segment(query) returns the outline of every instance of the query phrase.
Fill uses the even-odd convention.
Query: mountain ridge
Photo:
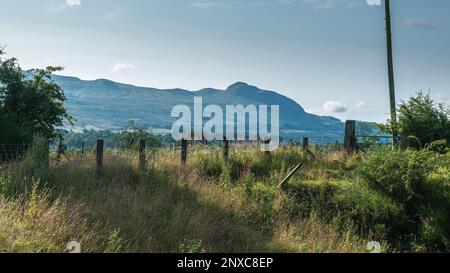
[[[224,107],[228,105],[280,105],[280,130],[285,131],[300,131],[304,134],[308,132],[313,135],[325,134],[336,135],[341,135],[343,130],[343,122],[333,117],[325,117],[307,113],[301,105],[288,97],[274,91],[262,89],[244,82],[237,82],[224,89],[208,88],[192,91],[179,88],[163,89],[136,86],[124,83],[115,82],[107,79],[85,80],[75,77],[54,75],[53,79],[65,92],[67,99],[66,105],[69,113],[77,119],[75,126],[80,129],[94,128],[117,131],[126,129],[128,120],[136,120],[143,126],[158,129],[170,129],[175,119],[170,116],[173,106],[181,104],[193,107],[194,96],[202,96],[204,105],[214,104]]]

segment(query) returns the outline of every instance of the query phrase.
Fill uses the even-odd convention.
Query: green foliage
[[[208,251],[207,250],[204,246],[204,244],[202,240],[200,239],[185,239],[179,246],[178,252],[183,253],[205,253]]]
[[[366,164],[361,167],[361,174],[371,188],[389,196],[395,200],[404,203],[409,202],[412,206],[424,194],[423,190],[427,175],[433,170],[429,160],[430,154],[425,152],[408,151],[407,153],[402,153],[398,151],[392,151],[387,154],[377,153],[371,154]]]
[[[116,134],[110,131],[104,131],[86,130],[81,133],[78,133],[70,131],[63,131],[61,134],[64,140],[65,145],[69,147],[78,148],[76,149],[81,149],[83,142],[86,150],[93,149],[96,145],[98,139],[103,139],[105,143],[106,148],[116,148],[115,141],[115,136]]]
[[[251,204],[247,215],[243,217],[247,217],[252,226],[257,228],[266,232],[270,232],[273,228],[275,219],[275,213],[273,204],[276,194],[276,188],[273,187],[264,183],[254,181],[254,179],[251,175],[249,172],[244,178],[242,185],[244,186],[247,202]]]
[[[105,146],[107,148],[113,149],[118,148],[124,149],[128,147],[136,149],[140,139],[146,140],[146,146],[151,148],[160,147],[164,141],[166,143],[166,136],[157,136],[147,132],[140,133],[134,132],[121,132],[117,133],[105,130],[101,131],[90,130],[86,130],[80,133],[65,131],[61,134],[64,140],[64,144],[68,147],[79,149],[81,148],[84,142],[85,151],[86,150],[94,149],[98,139],[104,140]]]
[[[435,152],[441,154],[445,154],[450,151],[449,144],[448,146],[447,140],[437,140],[427,145],[426,148],[427,150]]]
[[[268,245],[270,250],[291,251],[305,248],[285,247],[308,243],[309,250],[323,251],[322,244],[340,245],[341,241],[327,236],[331,233],[350,238],[357,237],[365,243],[372,240],[381,241],[388,251],[449,252],[450,245],[450,154],[440,154],[426,150],[393,151],[391,147],[381,147],[350,156],[343,153],[314,147],[316,161],[307,160],[301,152],[282,149],[267,155],[254,148],[238,147],[230,156],[228,164],[223,161],[221,148],[190,145],[187,168],[181,168],[178,153],[172,153],[171,149],[161,149],[150,163],[146,173],[139,170],[134,151],[105,151],[104,174],[98,177],[95,171],[95,158],[93,154],[80,155],[76,153],[69,154],[71,160],[41,168],[43,145],[42,139],[33,146],[25,159],[10,170],[0,168],[0,194],[13,199],[31,193],[26,211],[31,219],[59,221],[37,216],[43,208],[36,193],[43,189],[51,191],[51,200],[62,197],[87,205],[82,214],[90,221],[79,218],[84,224],[99,224],[99,228],[88,226],[99,233],[95,237],[102,242],[89,248],[102,252],[156,251],[163,252],[243,251],[247,250],[264,251]],[[36,251],[53,251],[62,244],[55,240],[39,249],[33,233],[22,242],[15,242],[15,250]],[[293,177],[284,191],[276,187],[294,165],[304,161],[305,166]],[[300,224],[311,219],[321,220],[311,226]],[[12,237],[12,229],[7,225],[7,235]],[[64,238],[64,243],[76,237]],[[89,237],[82,245],[93,239]],[[3,222],[11,222],[10,217]]]
[[[402,212],[391,226],[389,234],[391,238],[397,238],[397,242],[402,244],[399,248],[410,248],[413,243],[418,244],[428,251],[434,250],[443,251],[448,250],[450,237],[448,232],[437,232],[441,230],[450,230],[450,223],[448,213],[450,206],[450,186],[442,180],[434,181],[430,179],[437,170],[442,158],[427,151],[420,151],[408,150],[405,154],[394,150],[387,154],[375,153],[371,154],[366,162],[360,167],[361,175],[371,189],[397,203]]]
[[[427,145],[434,141],[445,139],[450,142],[450,123],[449,116],[450,112],[446,106],[442,104],[436,105],[428,93],[427,96],[421,92],[419,92],[416,97],[411,98],[407,101],[402,102],[399,108],[399,118],[398,125],[401,133],[407,136],[413,135],[417,137],[422,145]]]
[[[114,141],[117,146],[121,149],[132,149],[137,150],[140,140],[146,140],[146,147],[157,147],[161,145],[159,141],[153,137],[154,136],[143,127],[138,126],[135,121],[131,120],[128,124],[128,130],[120,133],[119,133],[114,136]]]
[[[0,103],[0,125],[2,129],[0,132],[0,143],[15,144],[28,144],[32,142],[32,138],[33,134],[32,128],[26,126],[18,122],[17,115],[7,112],[2,108]]]
[[[206,155],[201,152],[192,155],[190,163],[195,169],[199,170],[204,175],[210,177],[218,178],[220,176],[224,174],[226,166],[222,166],[223,164],[223,158],[217,153],[210,155]],[[227,179],[228,182],[231,182],[231,178]],[[229,168],[228,171],[229,173]]]
[[[47,139],[43,137],[39,136],[35,136],[33,144],[32,146],[28,153],[29,160],[31,160],[37,168],[47,168],[49,163],[49,153]]]
[[[120,230],[115,230],[110,232],[107,240],[107,244],[105,249],[105,253],[121,253],[123,250],[123,239],[120,234]]]
[[[33,135],[36,134],[49,138],[53,137],[55,133],[55,127],[62,126],[65,119],[71,123],[72,119],[68,114],[64,105],[66,98],[62,89],[52,81],[51,76],[53,73],[63,69],[60,67],[48,67],[45,69],[35,69],[30,71],[25,74],[20,67],[15,58],[7,59],[3,58],[3,52],[0,50],[0,125],[2,128],[0,135],[0,141],[5,143],[18,143],[30,144]]]
[[[222,170],[219,181],[223,184],[228,184],[232,183],[232,178],[230,168],[225,164]]]
[[[407,137],[408,145],[408,147],[417,150],[419,150],[423,148],[422,144],[419,138],[415,136],[411,135]]]
[[[323,216],[327,215],[327,217],[333,214],[333,207],[332,200],[337,190],[337,185],[336,183],[321,181],[310,181],[304,182],[297,180],[293,180],[288,189],[290,194],[294,196],[296,200],[296,209],[293,216],[298,217],[306,217],[313,213],[317,213]]]

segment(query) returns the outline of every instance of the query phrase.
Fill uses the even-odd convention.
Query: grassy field
[[[450,154],[442,155],[426,151],[395,152],[387,148],[377,148],[372,151],[349,156],[332,149],[313,147],[317,160],[311,161],[298,149],[281,149],[269,156],[252,147],[236,147],[227,164],[223,163],[220,147],[190,147],[188,162],[185,167],[180,167],[179,152],[166,149],[150,151],[146,171],[140,171],[137,152],[110,150],[105,152],[104,168],[101,174],[96,173],[94,152],[83,155],[76,151],[71,152],[59,163],[52,159],[48,168],[39,154],[40,148],[37,144],[23,161],[3,165],[0,170],[0,250],[6,252],[67,252],[66,245],[68,241],[79,241],[83,252],[180,252],[184,253],[215,252],[367,252],[366,246],[369,241],[380,241],[385,252],[450,252]],[[303,160],[306,164],[282,191],[277,186],[294,166]]]

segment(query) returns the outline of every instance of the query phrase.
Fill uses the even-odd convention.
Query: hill
[[[161,89],[140,87],[119,83],[104,79],[88,81],[73,77],[59,76],[54,76],[54,81],[62,87],[68,99],[67,106],[70,114],[77,118],[76,129],[95,129],[122,130],[126,127],[128,121],[132,119],[137,121],[142,125],[155,129],[170,129],[174,120],[169,116],[174,105],[182,104],[193,106],[194,96],[202,96],[204,104],[216,104],[221,106],[242,104],[247,105],[251,104],[260,105],[280,105],[280,128],[284,133],[309,135],[314,136],[341,136],[343,129],[343,123],[336,118],[319,116],[307,113],[302,106],[293,100],[276,92],[262,89],[242,82],[238,82],[223,90],[208,88],[196,91],[192,91],[181,89]]]

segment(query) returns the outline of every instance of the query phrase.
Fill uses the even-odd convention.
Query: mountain
[[[76,125],[77,129],[88,129],[92,128],[114,130],[124,130],[129,120],[136,120],[139,124],[156,129],[170,129],[174,121],[170,114],[174,105],[182,104],[193,107],[194,96],[202,96],[204,105],[215,104],[222,106],[229,105],[280,105],[280,127],[283,132],[292,134],[297,133],[305,135],[342,135],[343,123],[336,118],[319,116],[307,113],[300,105],[291,99],[272,91],[264,90],[242,82],[238,82],[223,90],[208,88],[196,91],[191,91],[180,89],[169,89],[165,90],[140,87],[119,83],[104,79],[85,81],[78,78],[54,75],[53,79],[65,91],[67,98],[67,106],[69,113],[77,119]]]

